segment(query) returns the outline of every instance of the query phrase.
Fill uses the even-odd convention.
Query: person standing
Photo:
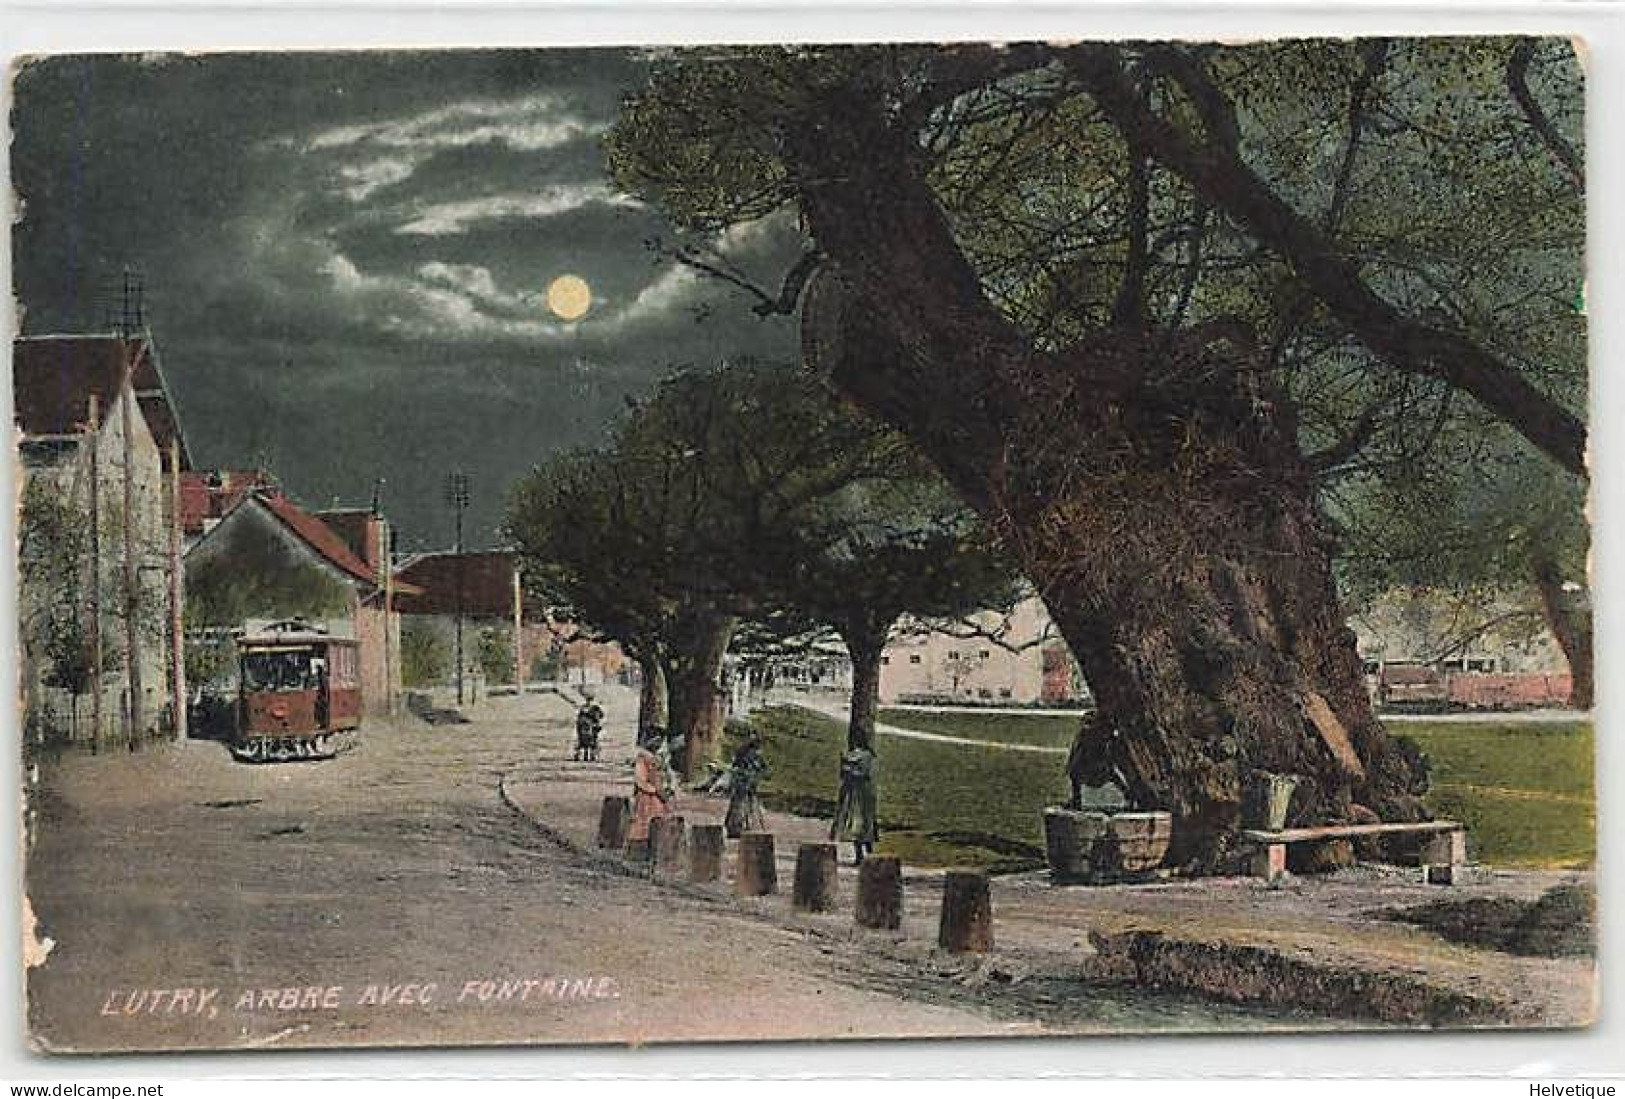
[[[655,818],[668,815],[673,792],[669,772],[659,750],[665,741],[665,731],[656,725],[643,730],[634,762],[632,815],[628,832],[629,853],[636,857],[647,854],[650,824]]]
[[[729,784],[730,799],[725,819],[725,833],[730,838],[737,838],[745,832],[765,829],[765,813],[758,792],[760,782],[769,770],[761,750],[761,735],[753,731],[736,752],[730,765]]]
[[[860,746],[848,750],[842,757],[840,765],[840,786],[836,814],[830,830],[830,839],[851,841],[854,846],[854,864],[860,864],[873,850],[878,838],[876,778],[876,757],[870,749]]]

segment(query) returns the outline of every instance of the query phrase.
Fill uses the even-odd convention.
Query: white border
[[[1611,800],[1625,794],[1625,753],[1616,742],[1625,708],[1625,618],[1613,563],[1621,562],[1621,445],[1611,441],[1609,427],[1625,424],[1625,323],[1625,172],[1621,120],[1625,115],[1625,8],[1607,2],[1480,3],[1468,8],[1433,2],[1294,3],[1154,2],[892,3],[802,0],[716,2],[546,3],[529,0],[353,0],[319,3],[0,0],[0,53],[7,63],[30,52],[244,49],[410,48],[732,42],[1161,37],[1214,38],[1372,34],[1564,33],[1584,37],[1588,62],[1588,158],[1591,204],[1588,302],[1592,325],[1594,509],[1598,646],[1599,843],[1603,858],[1603,1022],[1587,1032],[1011,1040],[777,1045],[226,1054],[84,1058],[36,1058],[23,1045],[21,962],[14,944],[0,965],[0,1081],[352,1077],[965,1077],[1506,1076],[1549,1080],[1625,1072],[1625,963],[1611,948],[1620,927],[1622,819]],[[15,667],[15,596],[11,580],[0,584],[0,668]],[[0,850],[17,850],[16,814],[0,812]],[[0,687],[0,730],[19,727],[12,692]],[[12,477],[3,477],[4,515],[14,513]],[[0,757],[16,759],[14,734],[0,739]],[[10,284],[10,248],[0,254],[0,276]],[[21,924],[13,915],[5,933],[18,945]],[[0,403],[10,413],[9,380]],[[0,317],[9,343],[12,318]],[[9,115],[9,84],[0,97]]]

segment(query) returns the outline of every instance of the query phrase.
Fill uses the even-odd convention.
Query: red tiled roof
[[[89,397],[97,397],[102,416],[121,388],[125,366],[126,342],[115,337],[66,337],[46,339],[19,339],[14,342],[13,373],[15,421],[25,434],[38,436],[74,433],[87,426]]]
[[[153,347],[148,339],[100,335],[76,336],[21,337],[13,342],[13,377],[15,421],[25,434],[37,436],[76,433],[87,425],[89,398],[95,395],[103,415],[122,387],[126,356],[133,358],[132,385],[138,393],[137,403],[160,450],[167,452],[171,441],[178,443],[182,470],[190,466],[184,439],[170,394],[164,384]]]
[[[513,587],[514,553],[505,550],[466,552],[460,555],[448,552],[424,554],[409,561],[394,572],[400,587],[394,605],[402,614],[456,614],[460,606],[465,616],[511,619],[513,612]],[[418,590],[418,594],[408,593],[407,584]]]
[[[318,554],[332,564],[355,578],[371,585],[378,585],[379,575],[355,555],[338,535],[318,519],[305,511],[281,494],[255,494],[254,498],[269,510]]]
[[[206,520],[222,518],[250,489],[273,494],[280,491],[273,477],[266,472],[257,470],[243,471],[220,470],[216,471],[184,471],[179,476],[181,525],[184,532],[194,535],[203,533]]]

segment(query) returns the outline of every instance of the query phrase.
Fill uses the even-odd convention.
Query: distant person
[[[729,803],[725,819],[725,833],[730,838],[736,838],[748,831],[765,830],[765,812],[758,793],[760,782],[769,769],[761,750],[762,739],[759,733],[752,732],[736,752],[730,765],[728,782]]]
[[[578,712],[576,720],[576,745],[573,758],[578,761],[595,761],[598,757],[599,745],[602,729],[604,711],[595,700],[590,700]]]
[[[842,757],[840,767],[840,786],[836,814],[830,830],[830,839],[851,841],[854,846],[854,864],[861,864],[873,850],[878,838],[876,779],[876,756],[867,747],[849,749]]]
[[[661,749],[666,739],[665,730],[657,725],[643,729],[634,763],[632,816],[628,833],[629,846],[635,854],[647,850],[651,820],[669,815],[674,788],[666,761],[661,758]]]

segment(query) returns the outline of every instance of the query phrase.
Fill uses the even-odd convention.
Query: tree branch
[[[1150,258],[1147,237],[1149,214],[1149,163],[1131,143],[1129,175],[1127,182],[1127,254],[1112,314],[1113,324],[1128,328],[1139,329],[1145,326],[1145,281]]]
[[[1461,332],[1441,330],[1412,319],[1377,294],[1329,239],[1247,166],[1220,127],[1219,138],[1197,144],[1142,103],[1121,65],[1117,46],[1082,43],[1062,50],[1067,66],[1120,128],[1133,134],[1154,157],[1180,176],[1259,240],[1284,257],[1334,316],[1394,370],[1440,379],[1468,393],[1570,472],[1585,477],[1586,427],[1574,414],[1532,385],[1522,374]],[[1204,111],[1217,111],[1224,97],[1197,64],[1188,59],[1170,68]]]
[[[1372,439],[1389,404],[1388,400],[1379,400],[1367,407],[1350,430],[1341,439],[1319,452],[1309,455],[1307,459],[1313,469],[1320,474],[1325,474],[1345,464],[1358,454]]]
[[[1527,71],[1536,49],[1536,40],[1524,39],[1515,47],[1508,62],[1506,76],[1508,89],[1532,128],[1552,155],[1567,172],[1578,193],[1583,194],[1585,190],[1585,175],[1583,161],[1571,144],[1560,134],[1550,118],[1535,99],[1527,83]]]

